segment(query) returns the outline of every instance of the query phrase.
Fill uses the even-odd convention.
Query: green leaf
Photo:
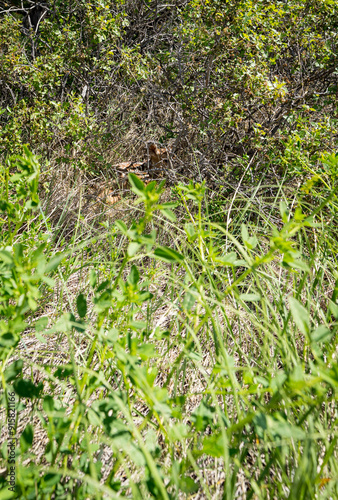
[[[142,331],[146,330],[147,326],[147,323],[144,321],[138,320],[140,321],[130,321],[129,326],[134,329]]]
[[[191,223],[185,223],[185,224],[184,228],[187,235],[188,239],[189,242],[193,242],[197,237],[197,233],[195,230],[195,226]]]
[[[304,335],[308,335],[310,331],[310,319],[308,311],[304,307],[298,300],[293,297],[289,297],[289,301],[291,313],[296,324],[299,329]]]
[[[154,190],[154,189],[156,185],[156,181],[154,180],[152,181],[146,185],[145,190],[148,193]]]
[[[189,433],[189,427],[186,425],[182,423],[171,423],[167,430],[168,435],[171,441],[182,441],[188,437]]]
[[[187,353],[187,358],[192,360],[200,364],[201,362],[202,364],[203,357],[198,353],[194,351],[189,351],[188,355]]]
[[[127,249],[127,253],[129,257],[133,257],[138,251],[140,249],[142,245],[138,243],[134,242],[130,242]]]
[[[69,364],[64,366],[58,367],[54,374],[55,378],[62,380],[69,377],[73,375],[73,366]]]
[[[102,425],[102,422],[100,417],[95,411],[90,408],[89,407],[87,414],[87,416],[89,423],[98,428]]]
[[[35,332],[35,336],[39,341],[43,343],[47,343],[47,339],[37,332]]]
[[[139,272],[136,266],[134,264],[131,269],[130,273],[127,280],[130,284],[135,285],[133,286],[137,285],[137,284],[139,280]]]
[[[285,224],[288,222],[289,218],[289,211],[287,206],[285,202],[281,200],[280,205],[280,211],[282,219]]]
[[[182,476],[184,477],[180,478],[179,484],[180,490],[184,492],[186,494],[194,493],[198,491],[200,487],[198,483],[197,483],[191,478],[187,476]]]
[[[219,458],[223,456],[225,451],[225,446],[224,442],[223,437],[221,434],[217,433],[210,436],[205,437],[203,441],[203,446],[202,451],[208,455]]]
[[[66,257],[65,253],[61,252],[55,254],[48,262],[45,269],[45,271],[46,273],[54,271],[65,257]]]
[[[0,253],[0,259],[6,264],[14,264],[13,257],[10,252],[5,250],[1,250]]]
[[[127,234],[128,230],[128,229],[124,221],[120,220],[116,220],[115,223],[116,227],[125,235]]]
[[[282,263],[285,267],[290,267],[294,269],[298,269],[306,272],[310,272],[310,269],[308,265],[303,261],[299,259],[295,259],[292,255],[288,254],[284,254],[284,257]]]
[[[18,497],[19,499],[18,494],[16,491],[12,491],[7,488],[4,488],[0,490],[0,500],[10,500],[15,498],[17,499]],[[15,489],[15,486],[14,487]]]
[[[249,235],[247,227],[246,228],[245,224],[242,224],[241,227],[241,233],[242,239],[244,243],[249,240]]]
[[[42,317],[38,320],[37,320],[35,324],[35,328],[36,332],[40,332],[46,329],[49,321],[49,319],[47,316],[43,316],[45,317]]]
[[[338,319],[338,305],[331,300],[329,302],[329,309],[332,314],[335,318],[337,321]]]
[[[169,220],[172,222],[175,222],[177,220],[176,216],[172,210],[163,208],[159,210],[161,211],[161,213]]]
[[[13,386],[16,393],[21,397],[30,399],[37,398],[39,397],[41,392],[42,392],[43,387],[43,383],[41,381],[40,383],[36,385],[32,382],[30,380],[24,379],[19,379],[14,382]]]
[[[161,247],[163,246],[159,247],[155,250],[154,255],[155,257],[166,262],[171,262],[169,263],[176,262],[182,262],[185,258],[180,254],[174,250],[169,248],[170,247]]]
[[[54,331],[60,332],[64,332],[71,331],[73,327],[73,323],[75,322],[75,318],[73,314],[69,313],[66,313],[62,315],[53,328]]]
[[[109,280],[106,280],[100,284],[96,290],[96,293],[98,293],[105,289],[109,286],[110,282]]]
[[[53,412],[55,408],[55,403],[53,397],[49,395],[47,395],[44,397],[43,404],[43,409],[47,414]]]
[[[94,289],[96,285],[97,281],[97,276],[94,270],[92,268],[89,274],[89,282],[90,286]]]
[[[78,295],[77,300],[77,308],[78,314],[80,318],[84,318],[86,316],[87,310],[87,302],[85,297],[82,293]]]
[[[44,243],[42,243],[33,253],[31,259],[33,262],[40,258],[41,254],[42,255],[45,248],[47,244],[46,242]]]
[[[237,261],[237,256],[235,252],[231,252],[229,253],[216,258],[215,260],[216,262],[226,266],[231,266],[235,265],[236,259]]]
[[[241,233],[243,242],[245,246],[249,249],[253,249],[257,246],[258,242],[257,238],[255,236],[251,237],[249,237],[249,234],[247,228],[244,224],[242,224],[241,229]]]
[[[143,301],[150,300],[152,297],[153,299],[153,294],[148,291],[141,291],[139,294],[139,299],[137,299],[141,302],[145,302]]]
[[[102,335],[101,339],[106,339],[109,343],[114,344],[118,339],[119,335],[119,331],[115,328],[111,328],[111,329],[106,332],[105,331],[105,336]]]
[[[178,206],[178,202],[166,202],[161,204],[161,208],[167,209],[170,208],[176,208]]]
[[[155,356],[156,352],[155,350],[155,346],[152,344],[142,344],[137,347],[137,353],[140,357],[142,360],[146,360]]]
[[[315,342],[328,342],[331,338],[333,334],[333,332],[332,334],[329,328],[328,328],[324,325],[320,325],[319,327],[314,330],[311,334],[311,340]]]
[[[20,359],[15,361],[8,366],[4,372],[4,377],[7,383],[11,382],[13,380],[17,377],[18,374],[22,372],[23,365],[23,361]]]
[[[61,474],[53,473],[46,473],[42,478],[42,487],[47,487],[49,488],[59,483],[61,478]]]
[[[20,339],[19,335],[9,332],[6,333],[0,336],[0,347],[9,348],[14,348],[19,343]]]
[[[254,302],[259,301],[261,300],[261,296],[258,294],[252,293],[248,293],[250,294],[240,294],[239,299],[245,302]]]
[[[196,296],[189,291],[187,291],[184,296],[183,305],[182,303],[183,308],[187,311],[190,311],[194,305],[196,301]]]
[[[53,288],[55,285],[55,281],[53,279],[43,275],[42,277],[41,275],[41,280],[45,283],[51,288]]]
[[[129,173],[128,176],[129,181],[131,185],[133,192],[135,192],[137,194],[143,194],[145,191],[145,186],[143,182],[134,174],[133,173]]]
[[[261,413],[257,413],[254,418],[253,422],[254,422],[256,432],[258,436],[261,440],[265,440],[265,433],[271,436],[273,440],[288,439],[303,439],[307,436],[303,429],[294,425],[289,422],[280,414],[276,413],[272,416]]]
[[[198,408],[192,413],[191,420],[195,427],[197,431],[204,431],[208,425],[212,424],[215,412],[214,408],[210,406],[202,400]]]
[[[22,452],[25,452],[32,446],[34,433],[33,426],[29,423],[25,428],[20,437],[20,445]]]

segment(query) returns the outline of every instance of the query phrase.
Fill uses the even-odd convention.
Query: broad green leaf
[[[87,416],[89,423],[97,427],[98,429],[102,424],[102,422],[100,417],[93,409],[89,408],[87,414]]]
[[[13,264],[13,257],[9,251],[4,250],[0,250],[0,260],[1,260],[6,264]]]
[[[338,304],[334,303],[331,299],[329,302],[329,307],[330,311],[335,318],[337,321],[338,319]]]
[[[172,210],[168,209],[166,209],[162,208],[161,210],[160,208],[161,213],[169,220],[172,222],[175,222],[177,220],[176,216]]]
[[[230,266],[235,265],[235,264],[237,257],[236,253],[234,252],[230,252],[230,253],[220,256],[215,259],[216,262],[226,266]]]
[[[275,440],[286,439],[299,439],[301,440],[306,438],[306,434],[304,430],[288,421],[284,417],[278,413],[272,416],[261,413],[257,413],[253,420],[255,427],[256,432],[260,439],[264,441],[266,432]]]
[[[171,441],[182,441],[189,436],[189,427],[186,425],[182,423],[171,423],[167,429],[168,435]]]
[[[0,347],[8,348],[12,347],[13,348],[19,343],[20,339],[19,335],[18,335],[14,333],[9,332],[2,334],[0,337]]]
[[[37,320],[35,324],[35,328],[36,332],[40,332],[46,329],[48,325],[49,319],[47,316],[42,316],[44,317],[39,318],[39,320]]]
[[[13,386],[16,393],[21,397],[30,399],[39,397],[43,389],[43,383],[41,382],[36,385],[30,380],[26,379],[19,379],[14,382]]]
[[[325,325],[321,325],[313,331],[311,333],[311,340],[315,342],[328,342],[332,337],[333,333]]]
[[[195,226],[191,223],[186,223],[184,227],[188,238],[189,243],[190,242],[192,242],[197,238],[198,234],[195,229]]]
[[[139,272],[136,266],[134,264],[131,268],[131,270],[127,280],[128,280],[129,283],[135,286],[139,281]]]
[[[208,455],[215,457],[221,457],[224,455],[225,451],[225,446],[223,436],[219,433],[209,436],[205,437],[203,441],[203,446],[202,451]]]
[[[43,404],[43,409],[47,414],[53,412],[55,408],[55,403],[53,397],[49,395],[47,395],[44,397]]]
[[[299,329],[304,335],[308,335],[310,331],[310,319],[308,311],[304,307],[298,300],[291,296],[289,299],[290,308],[292,316],[296,324]]]
[[[91,287],[94,289],[97,283],[97,276],[94,270],[95,269],[91,269],[90,273],[89,274],[89,282]]]
[[[120,220],[116,220],[115,223],[116,227],[124,234],[126,235],[128,229],[124,221]]]
[[[252,293],[248,293],[250,294],[240,294],[239,299],[245,302],[254,302],[259,301],[261,300],[261,296],[258,294]]]
[[[155,356],[156,354],[155,346],[152,344],[147,344],[143,343],[137,347],[137,353],[140,357],[141,359],[146,360]]]
[[[65,254],[66,253],[60,252],[56,254],[48,261],[45,270],[46,273],[54,271],[66,256]]]
[[[52,473],[46,473],[42,478],[42,487],[47,487],[49,488],[59,483],[62,476],[60,475],[62,474]]]
[[[241,229],[241,233],[243,242],[248,249],[253,249],[257,246],[258,242],[256,236],[254,236],[250,237],[247,229],[245,225],[243,224],[242,223]]]
[[[138,252],[142,245],[136,242],[130,242],[127,249],[127,253],[129,257],[132,257]]]
[[[146,329],[147,327],[147,323],[144,321],[138,320],[140,321],[130,321],[129,324],[131,328],[142,331]]]
[[[179,481],[179,487],[182,492],[186,494],[191,494],[196,492],[200,489],[200,485],[191,478],[188,476],[182,476]]]
[[[202,400],[198,408],[192,413],[191,420],[195,427],[197,431],[204,431],[209,424],[212,424],[214,417],[215,413],[215,409]]]
[[[137,194],[143,194],[145,191],[145,186],[142,180],[134,174],[133,173],[129,173],[128,176],[129,181],[131,185],[133,191]]]
[[[154,190],[154,188],[156,185],[156,181],[154,180],[152,181],[148,184],[146,185],[145,190],[148,193]]]
[[[32,257],[31,257],[33,262],[39,258],[43,253],[47,244],[46,242],[42,244],[33,252]]]
[[[8,366],[4,372],[4,377],[7,383],[11,382],[13,380],[17,377],[18,374],[22,372],[23,365],[23,361],[20,359],[13,362]]]
[[[194,305],[196,301],[196,296],[195,298],[194,294],[189,291],[187,291],[184,296],[183,305],[182,303],[183,308],[187,311],[190,311]]]
[[[87,310],[87,302],[85,297],[82,293],[78,295],[77,300],[77,308],[78,314],[80,318],[84,318],[86,316]]]
[[[9,490],[9,487],[13,487],[8,483],[8,487],[0,489],[0,500],[10,500],[15,498],[16,499],[18,498],[18,494],[15,490],[15,485],[14,488],[13,486],[14,490],[15,491]]]
[[[29,423],[25,428],[20,437],[20,445],[22,452],[25,452],[32,446],[34,433],[33,426]]]
[[[282,219],[285,224],[288,222],[289,216],[289,212],[288,208],[286,204],[283,200],[281,200],[280,205],[280,211]]]
[[[142,302],[146,301],[147,300],[151,300],[149,299],[153,298],[153,294],[148,291],[144,290],[139,293],[139,301]]]

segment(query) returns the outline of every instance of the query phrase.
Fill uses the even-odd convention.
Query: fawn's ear
[[[149,143],[148,146],[148,147],[150,151],[155,151],[155,153],[157,148],[155,144],[156,143],[151,142],[153,143]]]

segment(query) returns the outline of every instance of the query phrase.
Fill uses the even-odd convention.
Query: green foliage
[[[45,235],[39,235],[39,229],[37,224],[33,222],[34,216],[39,207],[38,187],[39,173],[39,165],[36,159],[25,146],[23,156],[8,162],[8,166],[1,169],[1,176],[3,180],[0,202],[1,218],[0,277],[0,342],[2,349],[2,360],[6,360],[8,355],[17,345],[20,339],[20,334],[27,327],[26,316],[37,310],[41,296],[40,288],[42,283],[47,287],[52,287],[54,283],[50,276],[64,257],[62,253],[46,256],[47,242],[43,241],[36,245],[39,239],[46,240]]]
[[[308,1],[194,0],[176,3],[141,1],[45,2],[48,9],[36,30],[28,27],[27,16],[33,14],[32,2],[0,3],[0,371],[4,411],[9,419],[14,402],[17,410],[16,488],[12,498],[152,498],[175,499],[186,497],[225,498],[331,499],[337,497],[337,339],[338,317],[337,234],[337,2],[332,0]],[[88,199],[82,196],[94,176],[107,182],[116,159],[139,160],[141,143],[153,139],[175,146],[170,157],[176,202],[162,201],[164,182],[146,184],[131,172],[128,180],[136,198],[119,221],[111,208],[101,215],[101,225],[84,219]],[[1,498],[11,498],[5,476],[0,475]],[[0,451],[4,467],[10,466],[5,442]],[[75,223],[64,235],[59,208],[67,222]],[[68,210],[72,190],[80,199]]]
[[[326,239],[313,218],[333,204],[329,199],[313,214],[304,215],[299,207],[292,211],[284,201],[280,206],[282,226],[270,228],[270,235],[262,240],[254,228],[242,223],[238,237],[229,233],[225,224],[211,222],[204,216],[207,194],[205,185],[179,185],[177,190],[188,221],[170,246],[158,246],[156,232],[150,227],[159,212],[166,217],[175,204],[159,202],[162,188],[152,183],[147,186],[131,174],[131,187],[139,197],[134,203],[144,205],[143,216],[128,227],[122,220],[115,223],[125,241],[122,259],[113,264],[110,277],[99,277],[97,265],[86,263],[90,288],[76,295],[76,312],[63,312],[47,331],[46,318],[31,322],[41,298],[40,288],[55,286],[48,274],[56,270],[64,255],[49,257],[51,250],[45,244],[33,252],[18,242],[2,251],[2,326],[14,336],[2,345],[2,368],[4,389],[13,388],[19,401],[33,400],[47,439],[43,445],[44,464],[40,465],[34,448],[35,428],[28,422],[20,435],[20,447],[17,462],[17,493],[21,498],[38,497],[114,498],[120,495],[136,498],[173,498],[200,491],[210,498],[219,490],[225,498],[235,498],[238,475],[252,473],[248,499],[256,492],[260,498],[266,498],[265,492],[283,498],[328,498],[336,493],[336,433],[331,421],[338,383],[335,359],[337,336],[337,276],[333,296],[324,305],[321,301],[325,278],[315,271],[314,263],[319,257],[328,274],[333,272],[333,264],[328,255],[324,261],[318,242],[315,250],[299,251],[310,231],[317,231],[317,239]],[[67,345],[58,366],[29,359],[9,361],[21,334],[25,340],[27,325],[36,330],[37,342],[44,330],[44,343],[57,334],[59,343]],[[145,258],[168,272],[169,293],[162,299],[154,294],[149,273],[144,271],[142,263]],[[167,331],[157,324],[156,309],[170,306],[176,310]],[[203,464],[227,471],[220,487],[209,480]],[[43,375],[44,384],[27,378],[27,367]],[[31,167],[35,160],[26,151],[26,164]],[[86,344],[84,356],[76,350],[79,344]],[[20,176],[14,178],[13,185],[23,182]],[[195,394],[195,377],[201,385]],[[110,459],[106,462],[103,454],[109,450]],[[69,258],[76,259],[78,248]],[[173,213],[167,218],[172,225]]]

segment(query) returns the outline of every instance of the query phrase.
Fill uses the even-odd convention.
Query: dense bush
[[[332,0],[275,2],[265,1],[185,1],[168,4],[155,1],[90,2],[79,0],[75,2],[47,2],[38,30],[24,28],[21,21],[30,11],[15,6],[4,8],[1,20],[1,93],[2,121],[1,147],[6,153],[19,152],[22,143],[29,142],[33,150],[55,160],[96,170],[126,148],[131,153],[138,150],[142,141],[155,137],[165,143],[171,142],[177,156],[176,167],[190,154],[194,154],[204,177],[224,180],[225,174],[241,166],[238,157],[254,158],[253,170],[271,169],[276,164],[282,166],[290,134],[309,137],[307,153],[315,163],[319,151],[330,150],[336,137],[337,83],[337,5]],[[191,177],[197,169],[191,160],[183,173]]]

